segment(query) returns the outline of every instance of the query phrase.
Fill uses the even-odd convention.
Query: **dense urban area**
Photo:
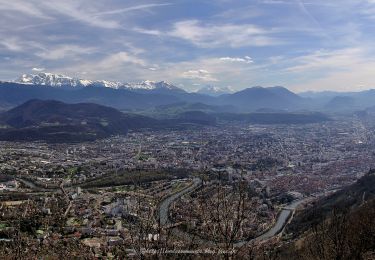
[[[203,256],[213,254],[231,255],[248,249],[286,235],[281,232],[294,214],[313,205],[315,201],[353,183],[375,167],[374,156],[374,122],[355,117],[338,117],[324,123],[288,125],[259,125],[239,123],[177,130],[144,130],[87,143],[57,144],[38,142],[1,142],[0,159],[1,180],[0,185],[1,210],[0,223],[0,243],[3,256],[42,255],[47,252],[58,258],[67,251],[74,255],[84,257],[149,257],[161,254],[181,254],[194,252]],[[23,246],[27,245],[27,251],[23,253]]]
[[[375,0],[174,0],[0,0],[0,260],[121,259],[144,260],[375,260]]]

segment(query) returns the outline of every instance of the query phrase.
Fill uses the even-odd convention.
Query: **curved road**
[[[298,206],[309,199],[311,198],[309,197],[303,199],[297,200],[292,202],[282,209],[280,213],[276,222],[273,227],[263,234],[251,240],[245,240],[239,241],[233,245],[236,247],[240,247],[249,242],[256,240],[265,240],[275,236],[281,232],[287,223],[290,217]],[[202,181],[200,178],[193,178],[193,184],[186,188],[168,197],[161,202],[159,206],[159,215],[160,223],[163,227],[169,224],[173,224],[170,220],[168,216],[169,207],[174,201],[178,199],[184,195],[193,191],[202,185]],[[37,186],[32,182],[18,177],[17,179],[22,182],[27,186],[33,189],[36,189],[40,191],[48,191]],[[178,230],[178,235],[183,236],[192,236],[189,233]],[[213,243],[213,241],[205,240],[197,237],[196,240],[202,243]]]
[[[172,203],[173,202],[185,194],[189,193],[197,188],[202,184],[202,180],[198,178],[194,178],[193,180],[193,184],[190,186],[177,193],[173,194],[173,195],[168,197],[164,200],[161,203],[159,207],[159,215],[160,223],[163,227],[164,226],[171,223],[168,216],[169,207]]]
[[[310,197],[298,200],[292,202],[282,209],[280,213],[276,222],[272,228],[263,234],[251,240],[247,240],[239,241],[233,245],[236,247],[240,247],[244,245],[249,242],[256,240],[256,241],[265,240],[275,236],[280,233],[287,223],[290,217],[298,206],[309,199]],[[169,224],[172,224],[168,216],[169,206],[176,200],[182,196],[196,189],[202,184],[202,180],[198,178],[195,178],[192,185],[181,191],[176,193],[162,201],[159,207],[159,215],[160,223],[163,227]],[[179,230],[177,234],[184,236],[191,236],[191,234]],[[213,241],[203,240],[204,239],[199,239],[200,242],[207,243],[213,243]]]
[[[37,187],[34,183],[24,179],[17,177],[15,179],[21,182],[26,186],[32,189],[40,189],[40,187]]]

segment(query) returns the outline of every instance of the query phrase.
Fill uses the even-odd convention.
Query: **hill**
[[[177,114],[175,118],[159,120],[137,114],[123,113],[113,108],[91,103],[85,103],[69,104],[53,100],[41,100],[33,99],[15,108],[0,114],[0,140],[13,141],[28,141],[41,140],[49,142],[70,142],[91,141],[100,138],[104,138],[113,135],[124,135],[130,130],[137,130],[147,128],[151,129],[180,128],[185,128],[189,125],[215,125],[216,121],[215,118],[201,111],[193,111]]]
[[[326,121],[331,120],[327,116],[321,113],[312,113],[308,112],[306,113],[298,113],[276,112],[258,112],[256,113],[237,114],[231,113],[221,113],[215,114],[218,119],[227,122],[232,122],[236,121],[239,122],[243,122],[257,124],[300,124],[317,123]]]
[[[203,104],[211,106],[217,106],[208,109],[215,110],[219,107],[227,112],[240,110],[246,112],[253,111],[263,108],[294,110],[302,106],[306,100],[284,88],[280,87],[268,88],[257,87],[251,88],[231,94],[227,94],[216,97],[195,93],[188,93],[172,87],[168,84],[164,82],[155,83],[156,87],[152,89],[132,88],[117,89],[109,87],[95,87],[95,85],[90,85],[86,87],[72,87],[68,88],[63,86],[57,87],[42,85],[23,84],[4,82],[0,82],[0,106],[13,107],[21,104],[29,100],[38,98],[43,99],[57,100],[69,103],[94,103],[106,106],[110,106],[122,110],[149,110],[155,107],[180,103],[199,104]]]
[[[182,113],[192,111],[199,111],[210,114],[214,113],[229,112],[235,112],[237,111],[235,107],[230,105],[224,106],[208,105],[204,103],[200,103],[198,102],[194,103],[182,102],[178,102],[176,103],[168,104],[155,107],[150,109],[143,112],[146,116],[147,115],[163,118],[170,118]]]
[[[375,95],[375,90],[373,89],[366,90],[357,92],[335,92],[331,91],[317,92],[310,92],[300,93],[300,96],[305,98],[306,100],[310,100],[310,104],[316,109],[331,112],[353,112],[353,111],[365,109],[374,105]]]
[[[292,221],[287,227],[284,237],[287,242],[273,252],[277,259],[374,259],[375,252],[375,172],[372,170],[354,184],[339,191],[328,197],[322,199],[317,202],[311,207],[296,214]]]
[[[31,99],[57,100],[68,103],[94,103],[106,106],[110,106],[115,108],[124,110],[145,109],[156,106],[174,103],[181,101],[179,97],[171,94],[175,92],[171,92],[161,93],[152,91],[148,93],[142,93],[125,89],[117,89],[98,87],[72,88],[57,88],[45,86],[17,84],[18,83],[0,83],[0,104],[7,104],[7,106],[15,107]]]
[[[45,101],[39,100],[31,100],[23,104],[0,115],[0,121],[3,126],[0,132],[0,140],[36,140],[43,139],[49,141],[81,141],[92,140],[116,134],[126,134],[129,128],[134,125],[136,121],[141,121],[138,117],[131,118],[127,117],[122,113],[115,109],[95,104],[86,103],[76,104],[66,104],[62,102],[49,100]],[[142,122],[146,119],[142,117]]]
[[[300,234],[329,216],[333,209],[340,212],[344,212],[358,207],[366,201],[375,199],[375,171],[370,171],[370,172],[356,182],[356,183],[337,192],[332,195],[318,201],[313,207],[301,212],[300,214],[296,215],[291,224],[287,227],[287,231],[296,234]]]
[[[252,87],[232,94],[222,95],[217,99],[224,104],[234,104],[238,107],[243,110],[250,111],[254,111],[261,108],[283,109],[287,109],[292,110],[299,108],[303,103],[303,99],[294,93],[282,87],[262,88],[264,87]]]
[[[356,101],[354,97],[348,96],[337,96],[333,98],[325,105],[325,107],[324,108],[329,111],[352,111],[356,109]]]
[[[177,117],[176,119],[171,119],[168,121],[172,122],[176,122],[182,124],[188,124],[207,125],[215,125],[216,123],[216,118],[213,116],[208,114],[201,111],[185,111],[187,112],[180,113]]]

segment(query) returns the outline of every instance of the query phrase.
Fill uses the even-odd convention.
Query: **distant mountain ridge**
[[[136,114],[123,113],[113,108],[91,103],[87,103],[69,104],[54,100],[46,100],[32,99],[17,107],[0,114],[0,140],[11,141],[30,141],[41,140],[49,142],[74,142],[91,141],[113,135],[126,135],[129,130],[137,130],[146,128],[150,129],[181,128],[198,125],[215,125],[216,118],[200,111],[193,111],[179,114],[173,119],[158,120],[153,118]]]
[[[374,106],[375,102],[375,89],[369,89],[364,91],[352,92],[336,92],[332,91],[312,92],[308,92],[300,93],[300,96],[310,100],[310,103],[316,108],[320,109],[324,111],[337,112],[344,112],[351,113],[358,110],[362,110]]]
[[[128,119],[124,114],[113,108],[88,103],[76,104],[67,104],[59,101],[49,100],[39,100],[35,99],[27,102],[15,108],[0,114],[0,125],[2,125],[0,132],[0,140],[17,141],[24,141],[43,140],[53,142],[64,142],[91,141],[96,139],[118,134],[126,134],[130,125],[134,125],[133,121],[139,118]]]
[[[73,88],[65,88],[36,85],[29,86],[24,84],[4,82],[0,84],[0,104],[6,104],[8,108],[12,108],[32,99],[56,100],[68,103],[95,103],[101,105],[115,107],[113,108],[124,110],[132,110],[143,109],[171,103],[181,101],[181,99],[171,94],[152,91],[147,91],[143,93],[140,91],[134,91],[126,89],[117,89],[97,87]]]
[[[164,81],[157,82],[145,81],[138,83],[123,83],[114,81],[77,79],[62,75],[49,73],[41,73],[37,74],[24,74],[15,82],[0,82],[0,111],[19,105],[28,100],[37,98],[58,100],[70,103],[96,103],[102,105],[114,107],[121,110],[151,110],[159,106],[170,105],[179,103],[198,104],[220,107],[228,110],[223,112],[231,112],[235,111],[246,113],[260,111],[283,111],[287,112],[304,111],[316,111],[337,113],[341,112],[348,113],[365,109],[374,105],[375,97],[375,90],[370,90],[359,92],[306,92],[299,95],[282,86],[270,87],[255,86],[231,93],[231,89],[212,86],[207,86],[196,92],[188,92]]]
[[[225,104],[234,104],[238,107],[244,109],[256,110],[262,108],[285,109],[295,109],[301,107],[303,104],[303,98],[283,87],[274,87],[266,88],[258,86],[256,87],[248,88],[238,92],[231,94],[223,95],[219,97],[220,101]]]
[[[165,83],[161,82],[156,84],[157,88],[149,90],[124,88],[116,89],[108,87],[97,87],[94,85],[88,85],[88,87],[52,87],[44,85],[39,85],[4,82],[0,82],[0,104],[12,107],[19,105],[31,99],[37,98],[57,100],[69,103],[94,103],[102,105],[114,107],[123,110],[142,110],[170,104],[184,102],[193,104],[198,103],[214,106],[229,107],[231,112],[238,109],[241,112],[250,112],[265,108],[281,110],[279,109],[291,110],[300,109],[305,100],[286,89],[281,87],[268,88],[256,87],[250,88],[231,94],[225,94],[217,97],[182,91],[165,87]]]
[[[223,94],[229,94],[234,92],[234,90],[230,87],[220,87],[209,85],[204,87],[203,87],[196,92],[196,93],[201,94],[213,96],[219,96]]]
[[[320,113],[305,112],[303,113],[273,112],[257,112],[255,113],[248,113],[244,114],[238,113],[219,113],[215,114],[218,120],[222,120],[225,122],[243,122],[255,124],[308,124],[319,123],[332,120],[324,114]]]
[[[2,114],[0,118],[4,122],[13,127],[17,128],[37,126],[42,123],[57,124],[64,124],[75,123],[76,119],[80,121],[79,123],[86,122],[93,118],[101,118],[105,120],[113,119],[116,120],[122,117],[123,113],[113,108],[103,106],[95,104],[89,103],[71,104],[69,105],[62,102],[51,100],[44,100],[32,99],[21,105]]]
[[[170,90],[185,91],[165,81],[156,82],[147,80],[139,83],[123,83],[114,81],[98,80],[91,80],[75,78],[70,77],[65,75],[41,72],[37,74],[23,74],[16,80],[13,82],[17,83],[29,85],[47,86],[56,87],[72,87],[74,88],[96,86],[94,87],[103,87],[117,89],[143,90],[147,90],[166,89]]]

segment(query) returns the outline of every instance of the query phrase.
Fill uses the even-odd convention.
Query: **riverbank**
[[[261,235],[257,237],[252,239],[239,241],[234,244],[235,247],[240,247],[248,243],[256,241],[260,241],[269,239],[279,234],[284,229],[287,224],[291,219],[296,208],[303,203],[311,198],[309,197],[294,201],[287,205],[283,207],[282,211],[280,212],[276,221],[272,228],[267,231]],[[169,208],[171,204],[182,196],[194,190],[199,187],[202,182],[199,178],[193,180],[194,183],[190,186],[166,198],[160,203],[159,210],[159,215],[160,223],[163,227],[169,224],[172,224],[169,218]],[[182,230],[175,228],[174,233],[179,236],[187,238],[195,239],[195,242],[207,244],[215,244],[216,242],[200,238]]]

